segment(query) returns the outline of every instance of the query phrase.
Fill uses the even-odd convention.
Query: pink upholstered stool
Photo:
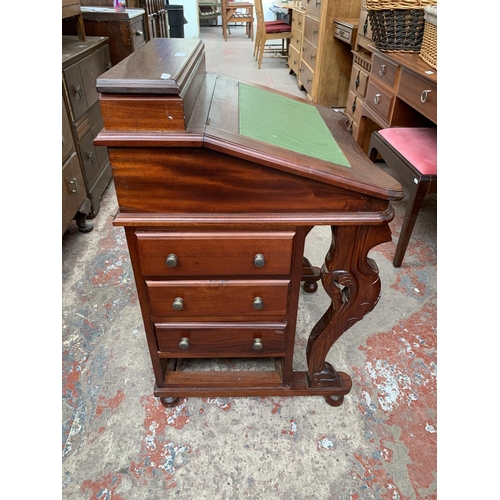
[[[428,194],[437,192],[437,128],[399,128],[395,127],[381,130],[372,134],[368,154],[371,161],[375,162],[378,152],[389,167],[395,171],[409,185],[410,195],[393,262],[394,267],[400,267],[404,257],[422,202]]]

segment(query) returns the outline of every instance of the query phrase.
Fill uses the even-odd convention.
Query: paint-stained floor
[[[436,382],[437,370],[436,347],[436,196],[429,196],[421,210],[402,268],[394,269],[392,261],[407,200],[394,203],[396,215],[391,225],[394,241],[378,246],[369,253],[379,266],[382,285],[381,299],[375,310],[345,333],[332,349],[327,360],[353,378],[353,389],[339,409],[328,406],[322,397],[268,398],[187,398],[174,408],[164,408],[152,394],[154,383],[135,284],[122,227],[111,225],[117,206],[113,182],[104,195],[92,232],[80,234],[74,221],[63,237],[63,356],[62,499],[67,500],[153,500],[166,498],[199,499],[367,500],[372,499],[431,500],[437,498],[436,473]],[[265,59],[259,72],[252,56],[253,44],[235,27],[228,41],[223,43],[219,28],[202,28],[201,38],[206,42],[207,69],[265,85],[296,95],[303,95],[281,58]],[[315,294],[301,293],[294,368],[306,370],[305,350],[308,334],[329,303],[321,289]],[[331,240],[328,228],[319,227],[310,232],[305,254],[314,265],[321,266]]]

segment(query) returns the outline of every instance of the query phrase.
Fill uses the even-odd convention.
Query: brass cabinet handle
[[[312,79],[311,78],[307,78],[307,82],[310,83],[312,82]]]
[[[384,64],[383,63],[380,67],[379,72],[378,72],[380,76],[381,76],[385,75],[387,70],[387,66]]]
[[[265,259],[263,255],[259,253],[254,256],[254,265],[259,268],[264,266],[265,264]]]
[[[421,102],[423,103],[427,102],[429,95],[432,91],[430,90],[423,90],[420,97]]]
[[[317,55],[311,55],[310,58],[311,60],[315,60],[316,56]]]
[[[172,253],[168,255],[166,261],[166,265],[169,267],[176,267],[178,263],[178,259],[177,255]]]
[[[381,94],[375,94],[374,99],[374,104],[378,105],[380,102]]]
[[[256,350],[261,350],[263,346],[262,341],[260,338],[255,338],[253,342],[253,349]]]
[[[143,31],[139,30],[136,30],[135,35],[137,36],[141,36],[143,35]]]
[[[318,34],[318,30],[313,30],[312,33],[313,35],[317,35]]]
[[[255,297],[253,301],[253,305],[254,309],[259,310],[263,308],[264,306],[263,299],[260,297]]]
[[[178,311],[183,309],[183,298],[179,297],[178,297],[176,298],[175,298],[173,303],[172,304],[173,309]]]
[[[182,337],[178,345],[179,348],[184,350],[189,348],[189,339],[185,337]]]

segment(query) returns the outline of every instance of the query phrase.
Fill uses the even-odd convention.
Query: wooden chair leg
[[[419,183],[414,190],[410,193],[410,197],[401,229],[393,262],[394,267],[401,267],[404,256],[411,237],[414,226],[422,203],[428,192],[429,183],[424,181]]]

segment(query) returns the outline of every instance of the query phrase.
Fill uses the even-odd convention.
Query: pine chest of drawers
[[[203,42],[196,40],[154,38],[97,80],[104,126],[95,143],[108,147],[119,207],[114,223],[125,228],[156,384],[153,392],[166,405],[175,404],[179,397],[208,396],[322,395],[330,405],[339,406],[352,386],[351,378],[324,361],[328,352],[339,336],[375,306],[380,290],[377,267],[366,255],[372,247],[391,238],[388,223],[394,215],[389,200],[402,198],[402,186],[369,161],[350,136],[341,113],[272,91],[206,72]],[[293,360],[299,296],[302,282],[306,291],[314,292],[320,282],[333,301],[308,338],[307,371],[293,371]],[[321,272],[304,258],[304,242],[309,230],[317,224],[332,226],[332,244]],[[287,127],[300,117],[305,131],[323,139],[316,144],[301,143]],[[236,371],[199,368],[219,358],[251,363]],[[275,123],[273,107],[277,102],[290,116]],[[268,135],[259,136],[270,127]]]

